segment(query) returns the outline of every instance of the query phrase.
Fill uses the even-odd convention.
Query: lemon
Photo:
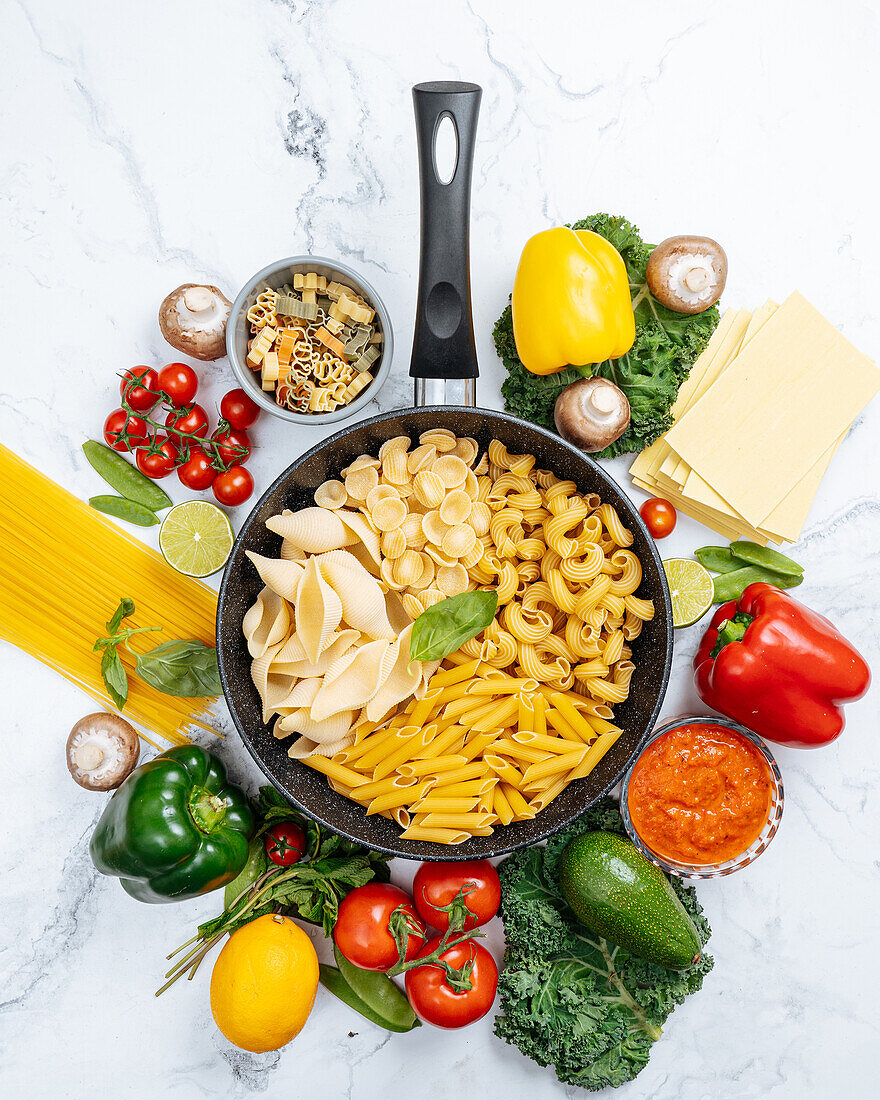
[[[217,572],[225,565],[231,551],[234,539],[230,523],[224,512],[212,503],[199,500],[192,500],[174,506],[167,514],[162,523],[159,534],[159,547],[167,562],[180,572],[193,577],[205,577]]]
[[[663,564],[670,590],[673,615],[673,624],[676,628],[694,625],[712,605],[714,596],[714,584],[710,573],[696,560],[680,558],[663,560]]]
[[[289,918],[276,915],[267,915],[250,922],[232,934],[217,959],[212,974],[210,989],[211,1010],[218,1028],[229,1041],[241,1049],[257,1053],[277,1050],[286,1045],[301,1031],[313,1007],[319,978],[319,966],[316,952],[308,935]]]

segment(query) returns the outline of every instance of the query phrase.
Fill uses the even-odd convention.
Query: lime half
[[[208,501],[192,500],[174,506],[163,519],[159,534],[159,547],[167,562],[181,573],[194,577],[206,577],[219,571],[225,564],[230,554],[234,538],[229,520],[223,511]]]
[[[712,605],[714,596],[714,586],[712,577],[705,567],[694,559],[674,558],[662,561],[670,589],[673,615],[673,625],[677,628],[693,625],[701,618]]]

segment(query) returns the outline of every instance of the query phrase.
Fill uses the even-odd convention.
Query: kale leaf
[[[502,887],[501,915],[504,922],[507,950],[499,986],[502,1012],[495,1020],[495,1033],[541,1065],[553,1065],[560,1080],[595,1091],[631,1081],[647,1064],[651,1046],[660,1036],[662,1026],[676,1005],[701,987],[705,975],[712,969],[713,960],[704,953],[700,964],[686,971],[671,971],[641,959],[594,934],[577,921],[559,892],[555,872],[562,849],[572,837],[597,829],[625,833],[616,802],[606,797],[569,828],[552,837],[545,848],[535,847],[514,852],[499,868]],[[706,943],[711,930],[694,895],[673,878],[672,885]]]
[[[621,358],[578,368],[572,367],[548,376],[536,376],[524,368],[516,352],[510,304],[506,308],[492,330],[496,349],[509,375],[501,386],[506,410],[532,423],[554,429],[553,412],[556,399],[565,386],[581,377],[603,376],[622,388],[631,404],[631,422],[627,432],[596,457],[607,458],[641,450],[650,445],[672,425],[670,410],[691,366],[709,341],[719,319],[717,306],[696,315],[678,314],[663,307],[648,291],[645,270],[653,247],[642,240],[637,229],[624,217],[597,214],[572,224],[571,228],[592,230],[606,238],[620,252],[627,270],[636,320],[636,336],[632,349]]]

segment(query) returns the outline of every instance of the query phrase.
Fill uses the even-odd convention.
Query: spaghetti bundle
[[[148,634],[144,649],[165,640],[193,637],[213,646],[216,594],[208,587],[175,571],[161,556],[123,532],[0,444],[0,636],[58,671],[106,707],[114,709],[100,674],[100,654],[92,652],[94,640],[106,634],[106,625],[123,595],[133,599],[137,611],[127,625],[162,626],[161,634]],[[178,744],[188,741],[184,731],[193,725],[210,730],[206,714],[210,700],[169,696],[156,690],[132,674],[125,716],[159,738]],[[120,646],[120,655],[128,673],[133,673],[134,659]]]

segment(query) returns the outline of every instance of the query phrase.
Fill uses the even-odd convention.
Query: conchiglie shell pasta
[[[338,626],[342,617],[342,605],[338,595],[322,576],[315,558],[310,558],[305,567],[305,573],[298,587],[295,608],[297,631],[302,641],[307,657],[313,661],[317,660],[325,640]]]
[[[357,535],[343,523],[338,513],[324,508],[314,507],[285,515],[270,517],[266,522],[266,527],[272,532],[281,536],[308,553],[320,553],[344,547],[357,541]]]
[[[332,665],[322,679],[321,686],[310,705],[310,715],[317,721],[322,721],[341,711],[350,711],[362,708],[377,692],[382,682],[382,672],[386,653],[391,643],[379,640],[350,651]]]
[[[317,562],[321,575],[333,589],[340,603],[343,618],[348,625],[370,637],[381,638],[393,638],[395,633],[390,624],[385,613],[384,597],[376,581],[352,555],[344,551],[337,551],[311,559]]]
[[[251,551],[246,551],[246,555],[255,566],[265,586],[289,602],[293,602],[299,582],[304,572],[304,567],[297,562],[275,558],[264,557]]]
[[[251,657],[257,659],[286,638],[291,628],[290,610],[286,602],[276,593],[265,587],[259,594],[256,601],[246,613],[243,620],[242,627]]]

